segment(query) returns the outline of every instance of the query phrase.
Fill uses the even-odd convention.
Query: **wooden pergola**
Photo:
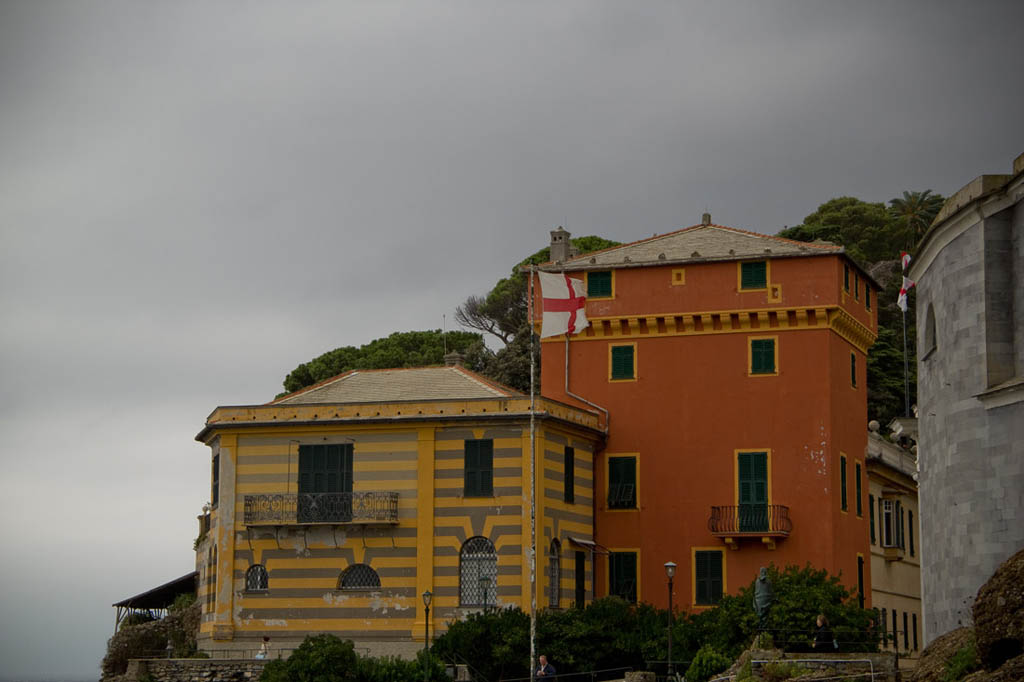
[[[148,612],[161,616],[166,615],[166,611],[179,595],[186,594],[196,595],[198,572],[194,571],[188,574],[142,593],[113,604],[116,609],[115,632],[125,617],[132,613],[141,612]]]

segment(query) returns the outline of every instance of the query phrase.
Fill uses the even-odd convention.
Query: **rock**
[[[969,643],[974,634],[971,628],[962,627],[947,633],[935,639],[922,653],[916,669],[904,677],[907,682],[942,682],[947,662],[956,652]]]
[[[999,669],[1003,664],[1024,654],[1024,549],[1005,561],[979,591],[973,606],[973,617],[979,657],[986,668],[991,671]]]

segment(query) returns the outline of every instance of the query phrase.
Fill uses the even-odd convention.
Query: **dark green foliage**
[[[975,638],[972,635],[969,641],[948,659],[943,673],[942,682],[958,682],[963,679],[969,674],[981,668],[981,662],[977,653]]]
[[[123,674],[127,668],[128,659],[135,658],[166,655],[168,642],[172,647],[170,655],[177,658],[197,657],[196,641],[200,618],[200,608],[193,594],[179,596],[169,608],[167,617],[155,620],[151,613],[145,622],[130,625],[131,616],[125,619],[116,633],[108,642],[106,654],[101,664],[104,677]]]
[[[145,611],[136,611],[126,616],[122,622],[122,627],[139,625],[158,620],[158,616],[147,610]]]
[[[422,682],[426,679],[432,682],[449,682],[443,664],[436,656],[427,654],[421,649],[417,655],[417,660],[411,661],[395,657],[360,657],[358,661],[356,678],[357,682]],[[426,675],[424,669],[424,660],[429,669]]]
[[[446,343],[448,351],[457,351],[465,355],[479,357],[483,344],[481,334],[459,331],[450,331],[443,335],[442,330],[395,332],[387,337],[376,339],[358,348],[351,346],[337,348],[300,365],[290,372],[284,381],[285,392],[292,392],[353,369],[380,369],[442,365]],[[473,368],[472,363],[467,359],[467,367]]]
[[[875,262],[899,257],[899,251],[905,248],[903,244],[893,244],[891,239],[893,227],[891,217],[884,204],[864,202],[853,197],[838,197],[823,203],[816,211],[805,218],[802,225],[784,229],[778,236],[799,241],[825,240],[845,247],[848,254],[858,262]]]
[[[911,251],[916,241],[922,237],[941,209],[945,200],[941,195],[933,195],[929,189],[922,192],[910,192],[904,191],[902,197],[891,199],[889,210],[890,214],[902,231],[906,250]]]
[[[353,643],[329,634],[309,635],[287,660],[273,660],[265,666],[260,678],[260,682],[344,682],[357,680],[358,663]]]
[[[714,675],[727,669],[732,664],[732,659],[716,651],[708,644],[699,649],[686,673],[686,682],[704,682]]]
[[[485,613],[471,613],[465,620],[450,622],[448,631],[433,644],[433,654],[449,664],[468,664],[473,675],[492,682],[505,678],[529,677],[529,617],[519,609],[496,609]]]

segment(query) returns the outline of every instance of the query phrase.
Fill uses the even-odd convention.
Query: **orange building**
[[[591,325],[578,335],[547,338],[541,344],[543,396],[568,403],[609,410],[606,447],[595,455],[595,539],[607,559],[595,562],[596,592],[667,606],[666,561],[678,563],[674,589],[675,603],[689,610],[709,606],[753,580],[760,566],[810,563],[838,575],[870,604],[870,559],[866,469],[866,352],[877,336],[876,285],[837,245],[797,242],[712,224],[706,213],[703,224],[583,256],[569,253],[568,234],[560,228],[552,233],[552,261],[539,269],[582,279],[587,289],[586,313]],[[539,324],[541,291],[535,292],[535,316]]]

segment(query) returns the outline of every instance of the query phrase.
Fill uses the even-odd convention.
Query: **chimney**
[[[550,257],[553,262],[563,262],[568,259],[571,253],[570,248],[570,233],[563,229],[560,225],[556,230],[550,232],[551,237],[550,252]]]
[[[706,226],[711,224],[711,215],[709,212],[705,212],[702,216],[702,225]]]
[[[464,366],[464,356],[457,351],[453,351],[443,356],[446,367],[453,367],[457,366],[460,367]]]

